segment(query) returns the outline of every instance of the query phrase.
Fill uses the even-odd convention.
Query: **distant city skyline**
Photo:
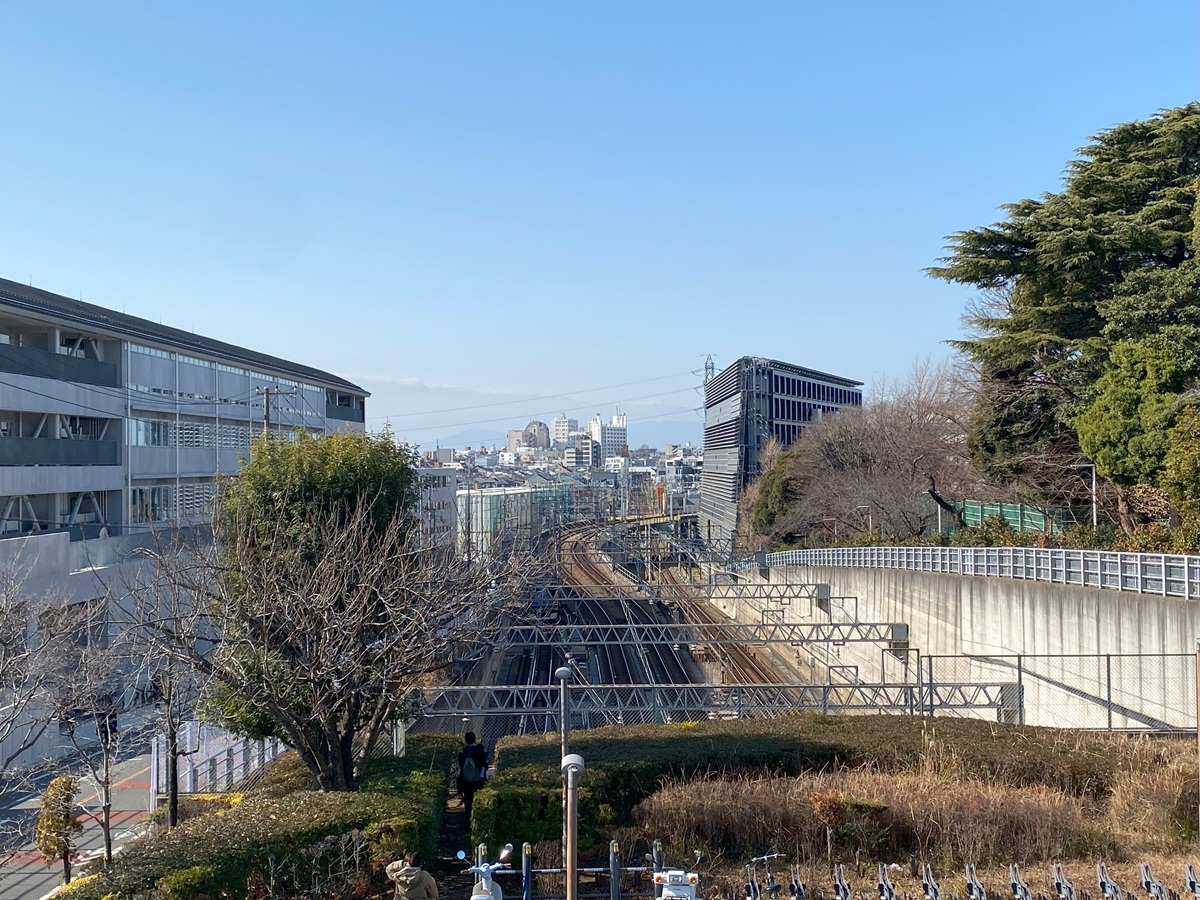
[[[289,359],[303,359],[370,390],[369,424],[426,448],[468,431],[503,433],[534,419],[627,412],[631,443],[657,443],[665,433],[699,442],[702,368],[710,353],[718,370],[746,354],[791,361],[872,384],[901,377],[921,358],[945,359],[972,292],[926,278],[951,233],[1003,219],[1001,205],[1059,189],[1064,167],[1095,131],[1200,97],[1200,8],[1171,0],[1154,17],[1106,0],[989,4],[857,2],[838,4],[487,4],[153,4],[55,5],[13,0],[0,8],[10,78],[0,108],[11,132],[0,148],[5,179],[0,227],[0,276]]]

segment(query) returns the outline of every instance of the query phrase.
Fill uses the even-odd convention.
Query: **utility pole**
[[[285,390],[275,387],[268,386],[255,388],[256,393],[262,395],[264,399],[263,430],[264,435],[268,434],[270,425],[271,396],[294,396],[298,393],[296,388]]]

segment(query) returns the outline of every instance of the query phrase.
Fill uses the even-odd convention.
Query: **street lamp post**
[[[856,509],[867,509],[868,534],[869,536],[873,536],[873,524],[872,509],[869,504],[863,504],[856,506]]]
[[[570,851],[568,846],[570,826],[569,778],[565,760],[570,756],[569,741],[569,682],[572,672],[568,666],[563,666],[556,669],[555,676],[560,682],[560,725],[561,757],[564,761],[562,772],[563,783],[562,810],[563,821],[562,842],[564,871],[568,867]]]
[[[1096,468],[1094,464],[1079,464],[1078,469],[1091,469],[1091,511],[1092,527],[1094,531],[1098,526],[1097,504],[1096,481],[1097,477],[1096,472]]]

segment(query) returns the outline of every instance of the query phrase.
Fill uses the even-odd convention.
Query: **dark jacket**
[[[464,747],[458,755],[459,774],[461,773],[465,760],[469,757],[474,761],[482,776],[486,776],[486,770],[488,766],[488,761],[486,753],[482,746],[478,744],[472,744]],[[460,789],[465,783],[460,774],[458,779]],[[480,782],[474,782],[477,786]]]

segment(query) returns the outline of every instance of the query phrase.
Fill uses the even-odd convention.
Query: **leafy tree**
[[[352,790],[381,729],[410,709],[406,705],[423,677],[448,665],[457,651],[480,640],[481,632],[510,593],[504,589],[515,568],[477,554],[471,561],[423,543],[422,529],[412,527],[416,497],[411,452],[393,443],[390,435],[348,434],[314,440],[258,441],[243,474],[223,487],[214,513],[214,543],[183,546],[157,552],[157,582],[145,586],[138,622],[166,652],[188,661],[214,685],[208,702],[228,724],[252,734],[276,734],[297,750],[321,790]]]
[[[1109,356],[1120,343],[1133,342],[1168,355],[1181,379],[1200,372],[1200,280],[1196,262],[1198,178],[1200,174],[1200,104],[1192,103],[1143,121],[1126,123],[1101,132],[1069,163],[1062,191],[1006,205],[1006,221],[950,235],[949,256],[928,272],[935,277],[979,288],[985,298],[966,315],[973,337],[954,343],[978,365],[981,381],[979,404],[971,420],[969,443],[974,461],[992,478],[1053,478],[1053,471],[1030,464],[1048,454],[1067,459],[1078,449],[1076,424],[1102,392],[1108,396],[1084,423],[1090,446],[1110,450],[1103,467],[1123,479],[1154,472],[1161,462],[1160,441],[1150,433],[1137,440],[1098,436],[1100,408],[1129,407],[1118,384],[1131,363]],[[1151,408],[1132,414],[1153,432],[1162,427]],[[1150,453],[1147,463],[1115,459],[1117,445],[1127,454]],[[1099,380],[1115,370],[1102,389]]]
[[[1166,350],[1139,343],[1122,342],[1114,346],[1110,361],[1097,381],[1095,399],[1079,417],[1076,425],[1082,450],[1095,462],[1099,474],[1122,485],[1156,482],[1168,448],[1168,432],[1172,425],[1184,376],[1177,358]]]
[[[35,836],[36,845],[44,861],[48,864],[58,861],[62,863],[65,883],[70,883],[72,875],[72,856],[74,852],[73,837],[83,830],[83,826],[74,813],[74,806],[78,788],[78,779],[73,776],[60,776],[51,780],[43,796]]]

